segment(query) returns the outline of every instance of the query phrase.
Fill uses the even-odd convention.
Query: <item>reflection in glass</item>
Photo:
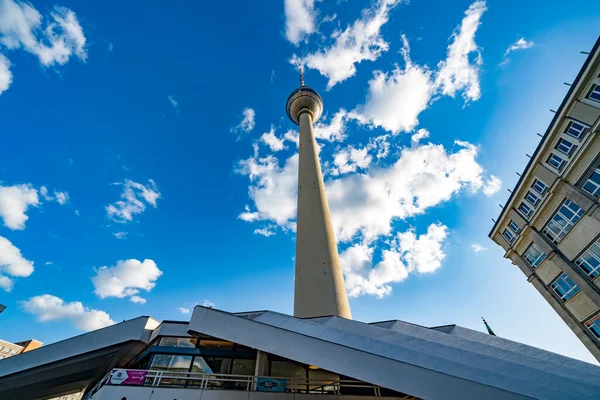
[[[188,372],[192,361],[192,356],[186,356],[167,354],[154,354],[150,366],[149,370],[158,370],[170,372]],[[186,384],[186,379],[166,378],[161,378],[161,385],[175,387],[184,387]]]
[[[231,342],[219,340],[207,339],[201,339],[199,347],[202,349],[208,349],[229,350],[233,350],[233,343]]]
[[[162,337],[159,342],[159,346],[179,347],[184,348],[194,348],[197,342],[197,338],[185,337]]]

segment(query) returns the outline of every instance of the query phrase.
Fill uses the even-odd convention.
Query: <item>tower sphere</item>
[[[291,93],[287,100],[286,107],[287,115],[295,124],[299,124],[300,115],[305,112],[307,112],[311,115],[313,124],[319,119],[323,110],[323,102],[320,95],[314,90],[307,86],[302,85]]]

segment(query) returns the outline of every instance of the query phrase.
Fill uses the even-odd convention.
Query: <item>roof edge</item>
[[[561,115],[574,92],[585,71],[600,48],[600,36],[599,36],[576,77],[562,101],[557,111],[551,121],[543,136],[522,173],[508,199],[488,235],[489,238],[493,239],[493,234],[498,227],[499,222],[502,220],[507,210],[506,204],[507,205],[511,203],[517,191],[516,189],[521,185],[527,174],[537,157],[539,152],[556,123],[559,115]]]

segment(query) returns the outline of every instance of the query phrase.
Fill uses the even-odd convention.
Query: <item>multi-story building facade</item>
[[[600,106],[600,37],[575,80],[516,185],[489,235],[492,240],[504,248],[506,257],[515,264],[596,358],[600,360]]]
[[[23,351],[23,347],[12,343],[1,340],[0,341],[0,360],[19,354]]]
[[[0,360],[26,352],[32,350],[36,349],[42,346],[41,342],[34,340],[29,340],[21,342],[15,343],[11,343],[0,339]]]

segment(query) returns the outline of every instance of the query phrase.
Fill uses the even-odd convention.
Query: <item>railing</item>
[[[377,386],[353,380],[324,380],[289,377],[277,377],[217,374],[212,374],[155,370],[128,370],[142,375],[140,382],[135,384],[136,386],[149,387],[176,388],[227,390],[260,391],[274,391],[292,393],[325,394],[336,395],[349,394],[381,397],[381,389]],[[111,382],[112,370],[89,392],[85,399],[93,399],[93,395],[104,385],[115,386],[115,382]],[[119,383],[119,385],[127,385],[127,383]],[[274,389],[273,385],[278,387]]]

